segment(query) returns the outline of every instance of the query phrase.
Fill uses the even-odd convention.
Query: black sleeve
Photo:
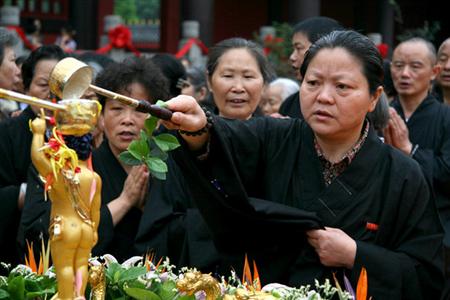
[[[33,245],[36,251],[35,253],[40,253],[41,249],[41,237],[46,244],[50,235],[48,233],[51,205],[50,199],[45,200],[44,187],[42,182],[40,179],[37,171],[33,165],[31,165],[28,172],[27,187],[24,206],[20,222],[18,237],[18,244],[23,253],[26,253],[26,240],[30,243],[33,242]]]
[[[279,153],[286,135],[294,124],[289,120],[275,120],[271,118],[255,118],[247,122],[229,121],[217,118],[210,133],[210,152],[206,161],[199,163],[192,153],[185,147],[174,152],[174,157],[179,165],[190,188],[194,201],[212,233],[216,245],[222,249],[231,247],[238,249],[243,247],[247,249],[267,245],[267,238],[278,240],[287,238],[283,234],[302,234],[305,229],[320,228],[320,222],[315,213],[305,211],[288,206],[255,197],[249,197],[246,190],[246,185],[253,184],[259,180],[261,166],[269,159]],[[250,223],[253,228],[259,228],[250,235],[240,235],[235,233],[247,228]],[[272,123],[278,121],[278,126]]]

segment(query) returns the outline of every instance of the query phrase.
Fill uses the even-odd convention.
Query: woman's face
[[[362,65],[357,59],[342,48],[335,48],[333,49],[324,49],[320,50],[310,63],[305,75],[300,92],[302,112],[307,122],[311,127],[317,136],[324,140],[330,140],[347,141],[351,139],[359,137],[366,114],[374,109],[382,89],[381,86],[374,95],[370,95],[368,82],[362,71]]]
[[[220,58],[217,66],[214,72],[209,78],[209,84],[214,97],[214,100],[219,110],[219,114],[227,118],[244,120],[250,118],[260,101],[264,85],[264,81],[258,64],[255,58],[244,48],[227,50]]]
[[[35,68],[34,75],[30,84],[28,91],[26,92],[28,95],[36,97],[42,99],[49,99],[50,94],[49,81],[50,74],[54,66],[57,64],[58,60],[54,59],[44,59],[37,62]]]
[[[20,80],[20,70],[17,66],[15,62],[16,56],[13,48],[9,47],[4,47],[4,55],[3,60],[0,64],[0,87],[6,89],[13,90]]]
[[[301,32],[298,32],[293,35],[292,39],[292,43],[293,51],[290,56],[289,58],[291,62],[291,65],[294,70],[297,79],[301,81],[300,68],[303,62],[306,51],[308,50],[311,45],[311,43],[308,38],[305,34]]]
[[[144,113],[138,112],[132,107],[121,103],[115,100],[107,99],[103,109],[103,121],[104,133],[107,137],[110,148],[116,157],[122,152],[126,150],[129,144],[135,139],[139,138],[140,130],[144,128],[144,124],[148,114]],[[128,86],[127,91],[118,91],[122,94],[137,99],[146,100],[150,100],[147,92],[140,83],[133,83]]]

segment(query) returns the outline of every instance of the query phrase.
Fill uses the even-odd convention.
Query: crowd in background
[[[133,98],[151,102],[172,99],[173,110],[199,117],[195,104],[186,107],[177,103],[194,101],[214,115],[214,129],[202,143],[161,125],[158,131],[172,133],[185,140],[184,150],[168,158],[168,175],[165,181],[152,178],[146,166],[128,166],[117,158],[144,128],[147,115],[121,103],[93,93],[84,94],[85,98],[98,99],[103,106],[102,115],[92,138],[94,170],[102,177],[102,202],[97,244],[91,255],[113,254],[120,261],[152,251],[159,256],[168,256],[175,265],[193,267],[218,275],[241,268],[245,252],[251,253],[261,267],[263,283],[275,281],[296,285],[313,282],[314,278],[328,278],[331,273],[345,274],[355,283],[361,266],[368,268],[370,293],[377,299],[435,299],[448,297],[450,272],[450,217],[450,53],[450,37],[437,47],[425,39],[414,38],[401,42],[393,49],[391,57],[382,60],[370,40],[355,32],[346,30],[335,19],[314,17],[294,25],[290,63],[295,75],[291,78],[277,77],[258,44],[242,38],[227,39],[210,47],[206,67],[185,66],[171,54],[163,53],[116,62],[104,55],[90,53],[76,54],[67,49],[76,47],[69,34],[57,45],[42,45],[26,57],[16,57],[14,52],[15,38],[6,28],[0,28],[0,87],[50,101],[57,97],[50,92],[48,81],[53,67],[64,58],[72,55],[95,69],[95,85]],[[48,240],[50,202],[45,201],[43,184],[29,157],[32,137],[28,123],[39,114],[39,108],[0,98],[0,261],[16,264],[23,261],[27,241],[39,246],[41,239]],[[312,220],[311,226],[299,225],[295,218]],[[316,212],[314,218],[303,212]]]

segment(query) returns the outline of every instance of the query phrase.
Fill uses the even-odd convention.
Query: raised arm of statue
[[[31,131],[33,132],[33,136],[31,150],[31,157],[33,164],[41,175],[50,173],[52,169],[51,164],[49,160],[43,151],[40,151],[44,145],[45,140],[44,135],[46,130],[46,126],[45,115],[41,112],[41,116],[34,119],[31,123]]]

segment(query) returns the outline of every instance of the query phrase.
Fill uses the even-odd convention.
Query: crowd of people
[[[368,272],[368,294],[375,299],[448,299],[450,295],[450,105],[450,37],[437,48],[429,41],[416,37],[400,42],[393,50],[389,60],[382,58],[377,48],[369,38],[327,17],[313,17],[294,25],[290,62],[295,74],[292,78],[277,78],[260,45],[239,37],[222,40],[210,48],[205,68],[186,67],[171,54],[129,58],[121,62],[88,53],[76,55],[57,45],[43,45],[18,62],[14,52],[15,37],[7,30],[0,27],[0,87],[51,101],[57,97],[50,92],[48,81],[54,65],[69,55],[95,66],[95,86],[155,104],[162,99],[173,113],[171,120],[162,121],[157,131],[173,134],[179,139],[182,147],[170,153],[167,160],[168,172],[166,180],[154,179],[145,165],[131,166],[119,161],[119,155],[140,135],[148,115],[115,100],[87,91],[83,98],[97,98],[104,108],[96,129],[92,134],[92,166],[102,179],[98,240],[91,255],[98,256],[108,253],[123,261],[132,256],[152,252],[159,257],[169,257],[174,265],[194,267],[217,276],[227,274],[233,269],[241,273],[245,255],[256,261],[263,284],[274,282],[297,286],[336,277],[342,283],[345,275],[355,287],[363,266]],[[45,187],[30,157],[32,135],[28,122],[39,116],[39,108],[0,99],[0,244],[0,260],[14,265],[23,261],[27,243],[33,242],[37,254],[41,243],[54,237],[49,233],[51,202],[45,200]],[[43,133],[49,139],[52,124]]]

